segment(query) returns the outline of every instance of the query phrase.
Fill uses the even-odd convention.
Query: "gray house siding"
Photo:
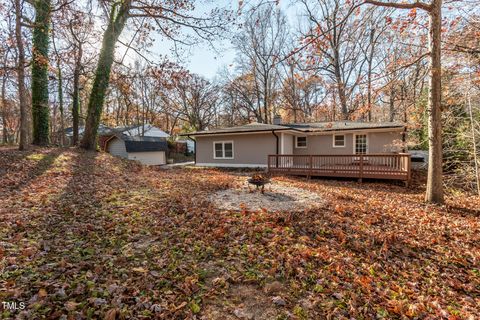
[[[399,151],[393,145],[394,140],[401,140],[402,136],[402,132],[371,132],[365,133],[359,132],[357,133],[345,133],[345,147],[333,147],[333,134],[323,135],[313,135],[307,136],[307,148],[297,148],[295,145],[295,139],[293,139],[293,154],[304,155],[346,155],[354,153],[354,134],[367,134],[368,153],[380,153],[397,152]]]
[[[197,157],[196,159],[197,165],[215,165],[228,167],[230,164],[232,167],[239,166],[266,166],[268,155],[276,153],[276,137],[270,132],[264,133],[248,134],[226,135],[204,136],[196,136],[196,151]],[[214,142],[221,142],[224,141],[233,141],[233,159],[214,159]],[[280,140],[280,133],[277,134]]]
[[[281,148],[280,153],[283,154],[293,154],[294,142],[294,136],[290,134],[284,133],[282,133],[281,136]]]
[[[402,141],[402,134],[401,130],[396,132],[381,132],[369,133],[368,136],[370,146],[369,147],[369,153],[381,153],[398,152],[402,151],[395,145],[394,141]]]

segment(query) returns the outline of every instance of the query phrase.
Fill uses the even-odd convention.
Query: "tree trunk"
[[[78,49],[75,64],[74,74],[73,81],[72,118],[73,133],[72,142],[73,145],[77,145],[79,138],[79,103],[80,79],[81,65],[83,52],[82,43],[77,43]]]
[[[342,116],[342,120],[348,120],[349,118],[347,102],[345,88],[345,86],[342,79],[339,61],[339,54],[337,50],[336,49],[334,55],[335,57],[334,66],[336,82],[339,98],[341,106]]]
[[[389,122],[394,122],[395,116],[395,89],[393,84],[391,84],[389,100]]]
[[[269,123],[268,118],[268,82],[268,78],[264,78],[263,88],[264,92],[264,99],[263,103],[264,115],[264,123],[267,124]]]
[[[367,93],[368,115],[368,121],[372,121],[372,71],[373,59],[375,48],[375,43],[374,39],[375,33],[375,28],[373,28],[370,33],[370,49],[368,59],[367,83]]]
[[[292,105],[293,111],[294,123],[297,123],[297,116],[298,104],[297,99],[296,84],[294,68],[293,62],[291,65],[290,63],[290,70],[292,85]]]
[[[109,83],[110,77],[110,73],[113,62],[115,45],[127,21],[132,0],[124,0],[118,9],[119,4],[114,4],[112,8],[109,23],[103,37],[102,46],[88,105],[87,116],[83,138],[80,144],[82,148],[89,150],[95,150],[96,147],[97,133],[106,93]]]
[[[65,135],[64,118],[63,89],[63,78],[61,68],[60,60],[59,58],[57,62],[58,74],[58,97],[59,101],[60,123],[60,144],[62,147],[65,146]]]
[[[441,107],[441,21],[442,23],[441,10],[442,0],[433,0],[429,20],[429,46],[431,54],[430,71],[430,91],[428,109],[428,126],[429,148],[429,159],[426,197],[426,201],[439,204],[444,202],[443,184],[442,177],[443,171],[442,167],[443,163],[442,158],[442,130]]]
[[[33,144],[40,145],[49,145],[49,121],[48,90],[48,59],[49,39],[51,8],[51,0],[38,0],[34,2],[35,12],[35,26],[33,31],[32,54],[32,105],[33,127]]]
[[[2,131],[3,143],[6,144],[10,141],[8,139],[7,120],[7,107],[6,90],[6,86],[7,74],[5,71],[3,76],[2,83],[1,96],[2,108],[2,113],[1,111],[2,117],[2,127],[3,127]]]
[[[18,52],[17,71],[18,90],[20,109],[20,129],[19,146],[19,150],[26,150],[28,147],[28,112],[26,103],[25,86],[25,53],[23,44],[21,23],[22,15],[22,10],[21,0],[15,0],[15,9],[16,19],[15,32],[17,48]]]

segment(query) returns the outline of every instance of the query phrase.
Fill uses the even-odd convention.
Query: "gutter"
[[[282,129],[276,129],[252,130],[244,131],[224,131],[200,132],[196,133],[196,132],[189,134],[179,134],[179,136],[188,136],[186,137],[195,136],[199,136],[216,135],[237,134],[246,134],[259,133],[263,133],[261,132],[267,133],[271,131],[287,131],[292,130],[290,131],[304,132],[301,130],[299,130],[295,128],[286,128]]]

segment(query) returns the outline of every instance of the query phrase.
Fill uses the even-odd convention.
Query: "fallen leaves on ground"
[[[4,148],[0,152],[0,269],[0,301],[26,302],[25,310],[2,310],[2,318],[127,319],[239,319],[371,319],[375,318],[480,319],[480,229],[479,198],[459,194],[450,197],[444,207],[426,205],[422,202],[424,187],[420,180],[411,189],[389,182],[382,183],[278,177],[274,180],[316,193],[326,202],[322,207],[303,212],[252,212],[244,209],[232,211],[216,209],[208,199],[213,192],[231,187],[239,172],[188,168],[167,170],[148,168],[101,153],[82,152],[76,149],[35,149],[25,152]]]

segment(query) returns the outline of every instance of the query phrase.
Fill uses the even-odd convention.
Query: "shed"
[[[117,134],[109,139],[106,143],[106,150],[113,155],[121,157],[126,159],[138,161],[145,165],[162,165],[166,164],[166,153],[168,149],[166,138],[160,137],[132,136],[121,134]]]

